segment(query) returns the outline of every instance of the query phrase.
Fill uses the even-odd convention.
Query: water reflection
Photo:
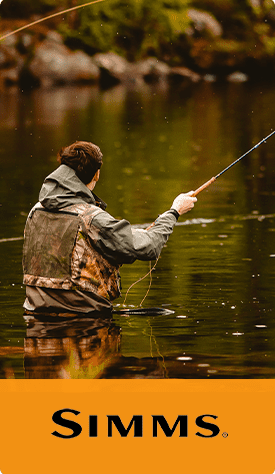
[[[100,378],[188,378],[193,377],[195,372],[200,378],[215,374],[220,370],[213,365],[212,356],[199,354],[186,355],[166,354],[160,342],[160,335],[153,317],[145,314],[143,317],[121,316],[132,327],[136,325],[142,328],[143,335],[147,338],[147,348],[143,345],[134,352],[123,355],[121,351],[121,329],[110,317],[106,317],[102,314],[91,315],[84,318],[76,314],[65,317],[51,316],[47,314],[41,314],[36,316],[24,314],[27,327],[24,342],[24,370],[26,379],[72,379],[85,378],[89,379]],[[6,378],[14,378],[13,372],[6,367],[5,374]],[[168,325],[165,317],[161,324]],[[10,355],[16,348],[10,349]]]
[[[193,211],[179,222],[167,244],[154,271],[151,289],[145,301],[146,306],[166,306],[175,310],[175,315],[155,318],[113,316],[115,325],[96,328],[85,323],[77,333],[63,321],[59,330],[56,322],[35,322],[33,334],[30,323],[27,329],[21,315],[24,296],[21,265],[22,247],[22,239],[26,215],[35,203],[44,178],[56,168],[55,154],[61,146],[79,139],[91,140],[99,144],[104,154],[104,164],[97,192],[108,204],[107,210],[114,216],[147,227],[157,215],[167,209],[178,192],[195,189],[227,166],[267,135],[275,125],[274,90],[273,84],[225,84],[199,83],[189,88],[164,90],[159,86],[146,85],[142,90],[135,85],[102,91],[90,86],[41,89],[25,94],[13,88],[0,94],[0,272],[1,297],[0,312],[0,377],[54,377],[77,376],[69,369],[74,367],[82,377],[88,376],[89,367],[97,367],[108,361],[96,376],[109,378],[176,377],[275,377],[275,299],[274,294],[275,272],[275,218],[274,195],[275,171],[275,138],[270,139],[201,194]],[[123,294],[121,304],[130,285],[148,272],[148,262],[138,262],[121,268]],[[148,290],[148,279],[133,287],[127,299],[127,304],[139,305]],[[100,356],[101,344],[106,350],[106,356]],[[48,355],[43,355],[43,347],[48,350]]]
[[[24,314],[24,318],[27,323],[26,336],[24,342],[24,356],[25,378],[31,379],[46,378],[64,379],[75,378],[100,378],[105,369],[113,365],[117,357],[120,341],[120,329],[112,323],[111,317],[100,314],[83,317],[76,314],[69,317],[52,317],[46,314],[32,316]]]

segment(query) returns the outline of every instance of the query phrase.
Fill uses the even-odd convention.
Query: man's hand
[[[195,191],[191,191],[187,193],[182,193],[176,197],[172,204],[171,209],[174,209],[181,215],[189,211],[194,207],[194,203],[197,201],[197,197],[192,197],[193,192]]]

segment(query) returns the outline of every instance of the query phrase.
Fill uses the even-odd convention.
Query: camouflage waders
[[[25,229],[25,239],[23,251],[23,269],[24,275],[23,284],[28,285],[54,289],[71,290],[76,289],[93,293],[112,301],[120,295],[120,288],[119,265],[111,265],[106,258],[96,250],[93,244],[97,240],[98,230],[92,223],[94,217],[99,213],[104,212],[99,207],[89,204],[75,204],[59,211],[53,212],[47,210],[39,203],[33,208],[28,217]]]

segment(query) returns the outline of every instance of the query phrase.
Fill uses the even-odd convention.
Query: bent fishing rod
[[[192,197],[196,196],[210,185],[223,174],[240,161],[246,156],[263,143],[265,143],[267,139],[269,139],[274,133],[275,135],[275,130],[272,132],[266,137],[259,142],[244,154],[228,166],[215,176],[213,177],[198,188],[193,192]]]

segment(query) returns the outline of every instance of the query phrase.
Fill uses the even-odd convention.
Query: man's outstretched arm
[[[146,230],[133,228],[129,222],[125,219],[119,220],[115,219],[108,213],[103,211],[97,214],[92,221],[91,226],[91,236],[92,244],[108,259],[113,263],[117,264],[132,263],[137,259],[142,260],[153,260],[157,258],[172,232],[178,217],[192,209],[197,199],[192,196],[192,191],[185,194],[180,194],[174,201],[170,209],[159,216],[155,221],[151,227]]]

